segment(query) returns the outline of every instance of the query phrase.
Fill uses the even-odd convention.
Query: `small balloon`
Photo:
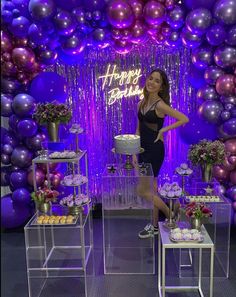
[[[7,154],[2,153],[1,156],[1,163],[4,165],[9,165],[11,162],[10,156]]]
[[[224,143],[226,151],[227,152],[231,154],[232,155],[236,155],[236,139],[230,139],[228,140]]]
[[[236,48],[228,46],[219,46],[215,51],[214,56],[214,60],[217,65],[223,68],[231,67],[236,66]]]
[[[20,205],[26,206],[31,202],[31,198],[30,193],[26,188],[17,188],[12,194],[12,199],[14,203],[14,207],[16,205],[22,206]]]
[[[201,105],[198,110],[198,114],[210,123],[214,123],[215,124],[219,122],[220,117],[221,113],[223,110],[223,106],[220,102],[213,100],[208,100],[204,102]]]
[[[232,25],[236,23],[236,8],[235,1],[229,0],[218,0],[215,5],[214,8],[214,16],[216,19],[224,24],[228,25]]]
[[[1,116],[6,117],[10,117],[12,114],[12,103],[13,99],[11,95],[10,94],[8,95],[2,93],[1,96]]]
[[[206,85],[202,87],[198,90],[197,94],[197,98],[200,100],[206,100],[204,101],[211,100],[216,100],[220,97],[219,96],[216,91],[214,87],[212,86]]]
[[[229,135],[232,136],[236,137],[236,118],[232,118],[223,123],[223,131]]]
[[[24,187],[27,185],[27,175],[26,171],[22,170],[18,170],[20,171],[13,172],[11,173],[10,178],[10,185],[15,189],[19,188]]]
[[[219,182],[223,182],[227,180],[228,180],[229,176],[229,171],[221,166],[217,165],[213,167],[213,175]]]
[[[9,144],[4,144],[2,148],[2,152],[5,154],[10,155],[12,153],[13,149],[13,147]]]
[[[231,155],[231,156],[228,157],[228,159],[229,163],[233,165],[235,168],[236,166],[236,156]]]
[[[220,116],[222,121],[226,121],[226,120],[230,119],[231,115],[230,111],[224,110],[222,111]]]
[[[224,74],[224,73],[223,69],[217,66],[212,65],[212,66],[207,67],[205,71],[204,76],[206,83],[210,84],[211,85],[215,85],[216,81],[220,76]]]
[[[199,8],[191,11],[187,16],[185,21],[187,29],[194,34],[201,35],[205,33],[210,25],[212,20],[212,16],[210,11],[207,9],[203,8]]]
[[[229,188],[226,193],[228,197],[232,200],[236,201],[236,186],[233,186]]]
[[[222,25],[218,24],[213,24],[208,30],[206,34],[206,38],[209,44],[215,46],[217,46],[221,44],[225,41],[226,35],[226,31],[224,27]]]
[[[25,120],[20,120],[17,126],[18,133],[22,136],[25,137],[33,137],[37,132],[38,127],[35,121],[30,119],[23,119]]]

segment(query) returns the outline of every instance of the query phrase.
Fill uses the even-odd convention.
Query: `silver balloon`
[[[216,100],[220,97],[219,96],[216,91],[214,87],[207,85],[203,87],[198,90],[197,94],[197,98],[200,100]]]
[[[223,110],[224,109],[222,104],[218,101],[212,100],[207,100],[199,107],[198,111],[199,115],[209,122],[214,124],[218,123],[221,113]]]
[[[48,18],[52,17],[55,14],[56,8],[55,4],[53,0],[30,0],[29,3],[29,11],[32,17],[33,18],[40,21],[41,19],[41,21]]]
[[[211,13],[208,9],[202,8],[192,10],[187,16],[186,19],[186,25],[189,31],[193,33],[194,34],[200,35],[204,34],[207,30],[211,23],[212,17]]]
[[[214,15],[216,19],[227,25],[232,25],[236,23],[236,1],[234,0],[218,0],[215,5],[214,8]]]
[[[224,74],[224,72],[220,67],[216,66],[210,66],[205,70],[204,77],[204,78],[206,82],[207,83],[211,85],[215,85],[216,81],[218,78],[219,77]]]
[[[236,48],[228,46],[222,46],[218,48],[217,48],[214,54],[214,57],[215,63],[219,66],[223,68],[236,66]]]

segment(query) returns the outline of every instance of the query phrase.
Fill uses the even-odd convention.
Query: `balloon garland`
[[[1,128],[1,160],[2,164],[1,185],[10,187],[12,193],[2,197],[2,223],[5,228],[12,228],[21,225],[30,215],[30,201],[29,196],[32,189],[32,177],[31,162],[41,148],[42,141],[46,139],[46,135],[31,117],[36,103],[40,101],[50,101],[55,98],[63,103],[67,96],[67,86],[64,78],[55,73],[41,71],[58,60],[72,64],[82,59],[84,49],[94,47],[101,49],[111,46],[118,54],[127,54],[135,47],[148,41],[168,47],[176,48],[183,46],[191,49],[192,65],[189,81],[192,87],[197,88],[198,112],[191,117],[193,120],[181,130],[180,137],[188,144],[196,143],[204,127],[203,123],[207,123],[205,127],[214,138],[216,134],[225,142],[227,157],[223,165],[214,167],[214,174],[217,179],[227,185],[228,189],[222,185],[221,191],[227,194],[232,200],[236,201],[236,39],[236,0],[186,0],[182,1],[168,0],[74,0],[3,0],[1,12],[2,27],[1,36],[1,59],[2,73],[1,116],[8,118],[9,130]],[[45,178],[45,168],[38,167],[36,171],[37,184],[41,185]],[[59,186],[61,176],[55,168],[51,177],[55,186]],[[199,130],[198,135],[191,135],[194,127]],[[236,212],[235,201],[233,205]]]

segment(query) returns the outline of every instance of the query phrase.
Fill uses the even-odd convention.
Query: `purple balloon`
[[[180,36],[179,32],[175,31],[172,31],[174,32],[170,32],[172,33],[170,34],[165,42],[165,43],[167,46],[176,47],[180,47],[182,43],[181,42]]]
[[[49,38],[48,33],[43,31],[42,26],[39,25],[41,24],[31,24],[28,31],[28,37],[30,41],[34,43],[34,44],[39,46],[40,45],[45,45],[49,42]]]
[[[235,1],[233,0],[218,0],[215,5],[214,8],[214,17],[219,21],[227,25],[234,25],[236,22],[236,8]]]
[[[30,0],[29,5],[29,11],[33,19],[40,21],[43,21],[51,17],[55,14],[56,8],[55,4],[53,0]]]
[[[222,121],[226,121],[226,120],[230,119],[231,115],[230,111],[224,110],[221,112],[221,119]]]
[[[138,20],[136,20],[134,25],[131,30],[132,36],[130,40],[132,43],[137,44],[138,44],[145,41],[147,39],[147,35],[146,33],[147,31],[146,26],[142,21]]]
[[[173,10],[168,11],[167,18],[166,16],[166,21],[173,29],[177,29],[181,28],[184,24],[184,17],[185,15],[183,7],[179,6],[180,5],[175,5],[175,8],[174,6]]]
[[[65,79],[60,75],[54,72],[42,72],[33,79],[30,86],[30,95],[38,102],[50,102],[55,100],[59,102],[65,102],[65,101],[67,97],[67,85]]]
[[[31,202],[31,198],[30,194],[28,190],[24,188],[19,188],[15,190],[12,194],[12,199],[14,203],[14,207],[16,205],[22,206],[21,205],[25,206],[29,204]]]
[[[114,48],[117,53],[122,54],[126,54],[132,50],[132,43],[128,41],[124,40],[116,40],[114,43]]]
[[[189,74],[187,78],[191,86],[195,88],[200,88],[204,86],[205,84],[204,75],[204,71],[201,69],[197,68],[192,65],[190,65],[190,69]]]
[[[184,46],[190,48],[195,48],[199,46],[200,45],[202,41],[201,37],[195,34],[193,34],[190,32],[185,28],[184,27],[181,33],[181,39]]]
[[[212,17],[211,13],[208,9],[202,8],[197,8],[199,9],[192,10],[187,16],[185,21],[187,29],[194,34],[200,35],[204,34],[207,30],[211,23]]]
[[[44,49],[46,50],[42,50],[39,55],[39,60],[42,64],[47,65],[51,65],[55,63],[57,59],[57,57],[58,55],[56,50]]]
[[[94,12],[92,11],[101,10],[104,8],[105,4],[106,4],[104,0],[86,0],[88,1],[84,1],[83,4],[86,10],[89,11]],[[77,6],[79,6],[78,4]]]
[[[30,27],[30,22],[27,18],[23,16],[19,16],[19,17],[13,19],[13,20],[10,26],[8,27],[10,32],[15,36],[20,38],[27,37],[28,33],[29,25]]]
[[[23,117],[28,116],[32,114],[35,108],[35,99],[31,96],[29,94],[21,93],[17,95],[16,95],[13,100],[12,107],[16,115],[20,116],[18,117]]]
[[[74,34],[68,38],[63,42],[61,47],[63,52],[66,54],[71,55],[75,55],[73,56],[80,54],[84,49],[86,45],[84,36],[83,36],[79,34]],[[99,29],[102,30],[104,29]]]
[[[20,167],[21,168],[27,167],[31,165],[33,155],[26,147],[22,146],[19,146],[14,149],[12,154],[11,156],[11,160],[12,164]]]
[[[226,31],[222,25],[218,24],[213,24],[208,30],[206,34],[206,38],[209,44],[214,45],[212,46],[217,46],[221,44],[225,41],[226,35]]]
[[[31,150],[35,151],[43,149],[42,148],[42,141],[44,141],[46,137],[45,134],[41,133],[36,134],[34,137],[27,138],[25,139],[25,143],[28,149],[29,148]]]
[[[143,16],[146,22],[150,25],[157,25],[161,24],[165,19],[166,17],[165,13],[166,15],[165,7],[160,3],[156,1],[152,0],[149,0],[145,5],[143,11]]]
[[[217,48],[214,54],[214,59],[216,64],[221,67],[224,68],[236,66],[236,48],[228,46],[222,46]]]
[[[17,129],[20,135],[24,137],[33,137],[37,132],[37,125],[35,121],[30,119],[27,119],[19,121],[18,126],[17,124]]]
[[[236,201],[236,185],[231,187],[227,190],[227,192],[226,193],[228,197],[232,200]]]
[[[236,105],[236,96],[231,96],[227,97],[223,96],[221,97],[220,98],[221,102],[225,104],[231,103],[230,104]]]
[[[212,48],[208,46],[204,46],[206,47],[200,47],[193,50],[192,55],[192,62],[197,68],[204,69],[211,65],[213,61]]]
[[[220,97],[219,96],[216,91],[214,87],[207,85],[205,86],[204,86],[198,90],[197,94],[197,98],[200,100],[205,100],[203,101],[212,100],[216,100]]]
[[[216,125],[210,124],[198,116],[198,115],[194,113],[189,115],[189,117],[190,121],[185,125],[180,127],[179,131],[181,139],[184,143],[189,144],[195,144],[199,142],[201,140],[205,138],[206,139],[213,140],[217,139],[217,129]]]
[[[5,165],[9,165],[11,162],[10,156],[6,154],[2,153],[1,156],[1,163]]]
[[[22,87],[20,83],[16,80],[9,79],[3,78],[1,80],[1,89],[3,93],[10,94],[15,94],[19,92]]]
[[[203,103],[199,108],[197,113],[204,119],[210,123],[211,123],[215,124],[219,122],[219,120],[221,113],[223,110],[224,109],[222,104],[218,101],[212,100],[208,100],[204,102]]]
[[[59,35],[68,36],[72,34],[76,28],[77,25],[74,16],[67,11],[61,11],[59,12],[58,12],[54,19],[55,27]]]
[[[2,167],[1,168],[1,186],[9,186],[10,182],[9,172],[10,174],[9,166],[4,166]]]
[[[10,155],[12,153],[13,149],[13,147],[9,144],[4,144],[2,148],[2,152],[5,154]]]
[[[233,107],[230,111],[231,117],[236,118],[236,107]]]
[[[14,205],[13,204],[12,196],[13,195],[9,194],[4,196],[1,199],[1,223],[3,228],[15,228],[20,226],[23,225],[30,215],[29,207],[16,206]]]
[[[224,74],[224,72],[220,67],[214,66],[209,66],[205,71],[204,76],[206,83],[210,84],[211,85],[215,85],[216,81],[220,76]]]
[[[17,129],[17,125],[20,120],[20,118],[14,114],[12,114],[9,118],[9,122],[8,120],[9,126],[11,129],[16,131]]]
[[[218,78],[216,82],[216,90],[218,93],[219,94],[223,96],[229,96],[234,94],[234,75],[228,74],[224,74]]]
[[[223,131],[229,135],[235,137],[236,137],[236,118],[232,118],[228,120],[223,124]]]
[[[3,137],[3,142],[1,143],[6,144],[8,144],[12,146],[14,148],[18,143],[18,141],[16,137],[13,133],[10,132],[6,133]]]
[[[1,116],[8,117],[12,115],[12,96],[8,94],[7,95],[5,94],[1,94]]]
[[[20,171],[12,172],[10,175],[10,185],[15,189],[19,188],[24,187],[27,185],[27,172],[23,170],[18,170]]]
[[[186,7],[190,10],[198,8],[202,8],[202,7],[204,8],[211,9],[215,3],[215,0],[184,0],[183,2],[185,6]]]
[[[225,42],[230,45],[232,46],[236,46],[236,25],[232,26],[234,27],[231,27],[227,34],[227,36]]]
[[[108,5],[107,10],[107,14],[108,20],[111,25],[116,28],[122,29],[130,27],[133,24],[134,20],[134,14],[131,7],[128,2],[127,2],[123,0],[112,0]]]

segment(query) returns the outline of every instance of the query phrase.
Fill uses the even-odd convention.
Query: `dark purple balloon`
[[[25,141],[26,146],[31,150],[35,151],[43,149],[42,148],[42,142],[45,138],[45,135],[41,134],[43,133],[39,133],[34,136],[35,137],[26,138]]]
[[[175,8],[174,6],[173,10],[168,11],[167,18],[166,16],[166,21],[172,28],[176,30],[177,29],[181,28],[184,24],[184,17],[185,15],[183,7],[179,6],[180,5],[175,5]]]
[[[181,46],[182,42],[181,41],[179,32],[175,31],[172,31],[174,32],[170,32],[172,33],[170,34],[165,42],[165,43],[167,46],[176,47],[176,48]]]
[[[13,133],[9,132],[5,134],[3,138],[3,142],[1,143],[6,144],[8,144],[12,146],[14,148],[18,143],[18,141],[16,137]]]
[[[214,8],[214,16],[216,19],[224,24],[229,25],[234,25],[236,22],[236,8],[235,1],[233,0],[218,0],[215,5]]]
[[[123,29],[128,28],[133,24],[134,20],[134,14],[131,7],[128,2],[127,2],[123,0],[113,0],[108,4],[107,11],[107,15],[109,23],[114,27],[119,29]]]
[[[228,46],[220,46],[215,50],[214,57],[215,63],[219,66],[223,68],[231,67],[236,66],[236,48]]]
[[[216,82],[216,90],[218,93],[219,94],[223,96],[229,96],[234,94],[234,85],[235,87],[234,80],[234,75],[228,74],[224,74],[218,78]]]
[[[9,79],[3,78],[1,80],[1,89],[3,93],[8,94],[15,94],[19,92],[22,87],[20,83],[16,80]]]
[[[202,87],[198,90],[197,94],[197,98],[200,100],[216,100],[220,97],[219,96],[216,91],[214,87],[212,86],[207,85]]]
[[[71,35],[74,31],[76,28],[76,21],[73,15],[74,14],[71,14],[67,11],[60,11],[55,17],[54,19],[55,27],[57,31],[60,35],[67,36]]]
[[[35,121],[30,119],[20,120],[17,126],[18,133],[22,135],[24,137],[33,137],[37,132],[37,125]]]
[[[201,36],[199,36],[190,32],[185,28],[184,27],[181,33],[181,39],[184,46],[190,48],[196,48],[201,44],[202,40]]]
[[[11,163],[11,159],[9,155],[7,154],[2,153],[1,156],[1,163],[5,165],[9,165]]]
[[[231,27],[227,34],[227,36],[225,42],[230,45],[232,46],[236,46],[236,25],[232,26],[234,27]]]
[[[196,67],[201,69],[205,69],[213,63],[213,50],[211,47],[207,46],[203,47],[200,47],[193,50],[192,55],[192,62],[195,66]]]
[[[23,188],[19,188],[15,190],[12,194],[12,199],[14,203],[14,207],[16,205],[25,205],[25,206],[29,204],[31,202],[31,198],[30,193],[27,189],[22,187]]]
[[[28,116],[32,114],[35,108],[35,99],[31,96],[29,94],[23,93],[19,93],[21,94],[16,95],[13,100],[12,107],[16,115],[20,116],[18,117],[23,117]]]
[[[1,167],[1,186],[9,186],[10,182],[9,172],[10,173],[9,167],[11,166],[5,166]]]
[[[198,110],[198,114],[205,120],[210,123],[215,124],[219,122],[221,112],[224,110],[223,105],[218,101],[212,100],[208,100],[204,102],[201,105]]]
[[[233,107],[230,111],[230,113],[232,118],[236,118],[236,107]]]
[[[28,30],[30,26],[30,22],[27,18],[23,16],[19,16],[19,17],[13,19],[13,20],[10,26],[8,27],[10,32],[15,36],[20,38],[27,37],[28,33]]]
[[[1,94],[1,116],[8,117],[12,115],[12,96],[9,94]]]
[[[212,46],[217,46],[221,44],[225,41],[226,35],[226,31],[224,27],[222,25],[218,24],[213,24],[208,30],[206,34],[206,38],[209,44],[214,45]]]
[[[226,103],[224,106],[225,109],[229,111],[231,111],[231,109],[235,106],[231,103]]]
[[[55,50],[48,49],[44,49],[46,50],[42,50],[39,55],[39,60],[42,64],[47,65],[51,65],[55,63],[57,59],[58,55],[56,50],[54,49]]]
[[[9,118],[9,122],[8,120],[9,126],[11,129],[16,131],[17,129],[17,125],[20,120],[20,118],[14,114],[12,114]]]
[[[81,53],[84,49],[86,45],[84,36],[83,36],[79,34],[74,34],[68,38],[67,37],[63,43],[62,41],[62,47],[61,45],[62,50],[65,54],[72,55],[77,55]],[[102,30],[104,29],[99,29]]]
[[[230,119],[231,115],[230,111],[224,110],[222,111],[220,116],[222,121],[226,121],[226,120]]]
[[[55,4],[53,0],[30,0],[29,5],[29,11],[33,19],[40,21],[43,21],[51,17],[55,14],[56,10],[56,8]]]
[[[210,9],[213,8],[214,3],[215,5],[215,0],[184,0],[183,2],[185,6],[186,7],[190,10],[203,7],[204,8]]]
[[[34,43],[34,44],[39,46],[40,45],[46,45],[49,41],[49,39],[48,32],[44,32],[42,28],[43,27],[39,25],[41,24],[31,24],[28,31],[28,37],[30,41]]]
[[[223,124],[223,131],[229,135],[235,137],[236,137],[236,118],[232,118],[228,120]]]
[[[25,223],[28,218],[29,218],[30,214],[29,207],[27,206],[28,207],[17,206],[13,205],[12,195],[10,194],[3,196],[1,199],[1,223],[3,228],[9,229],[18,227]]]
[[[27,185],[27,172],[23,170],[18,170],[20,171],[12,172],[10,175],[10,185],[15,189],[19,188],[24,187]]]
[[[205,33],[210,25],[212,20],[212,16],[210,11],[208,9],[202,8],[191,10],[187,16],[185,21],[187,29],[194,34],[201,35]]]
[[[224,71],[222,70],[223,69],[217,66],[213,66],[213,65],[206,68],[204,75],[204,76],[206,83],[210,84],[211,85],[215,85],[216,81],[220,76],[224,74]]]
[[[22,146],[19,146],[14,149],[12,154],[11,156],[11,160],[12,164],[20,167],[21,168],[27,167],[31,165],[33,155],[26,147]]]
[[[230,103],[231,104],[236,105],[236,96],[230,96],[226,97],[222,96],[223,97],[220,97],[221,102],[226,104]]]
[[[9,144],[4,144],[2,148],[2,152],[5,154],[10,155],[12,153],[13,149],[13,147]]]

